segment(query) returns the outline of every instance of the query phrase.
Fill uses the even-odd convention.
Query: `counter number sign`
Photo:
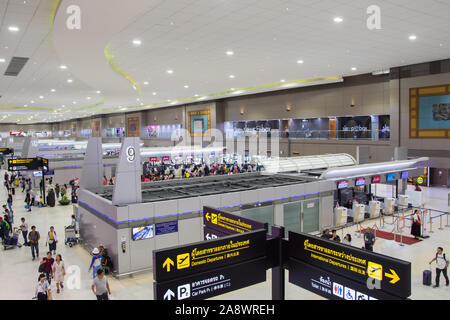
[[[134,147],[129,146],[126,150],[127,160],[127,161],[131,163],[134,162],[134,161],[136,157],[136,152]]]

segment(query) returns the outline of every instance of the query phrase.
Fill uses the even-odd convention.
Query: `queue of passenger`
[[[149,163],[145,163],[141,177],[142,182],[158,181],[178,179],[210,176],[229,175],[262,171],[261,170],[261,166],[256,163],[247,163],[240,165],[236,163],[230,164],[223,163],[223,164],[216,163],[196,165],[198,164],[166,164],[162,163],[153,165]]]

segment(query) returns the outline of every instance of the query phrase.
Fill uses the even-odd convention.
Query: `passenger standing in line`
[[[28,234],[28,225],[25,221],[25,219],[23,216],[21,219],[22,224],[20,225],[20,229],[21,229],[24,240],[24,246],[28,246],[29,245],[27,236]]]
[[[60,292],[60,288],[63,289],[64,287],[63,283],[65,274],[66,274],[65,269],[64,263],[60,254],[58,254],[54,263],[53,264],[52,269],[54,281],[56,282],[57,291],[58,295]]]
[[[103,267],[101,266],[102,256],[98,248],[94,248],[92,252],[93,256],[91,262],[88,272],[90,272],[91,269],[93,269],[93,278],[95,278],[97,274],[97,271]]]
[[[375,245],[376,238],[374,234],[372,229],[369,226],[364,234],[365,249],[371,251],[373,251],[374,243]]]
[[[45,264],[44,268],[44,272],[46,276],[48,283],[51,284],[52,271],[52,267],[54,262],[54,260],[52,257],[52,253],[49,251],[46,256],[41,260],[40,265]]]
[[[412,217],[411,233],[415,238],[415,239],[419,240],[419,238],[421,235],[421,224],[422,224],[419,212],[420,211],[416,209],[414,212],[413,219]]]
[[[341,240],[339,236],[338,237],[337,232],[336,230],[332,230],[332,234],[330,240],[336,241],[337,242],[341,242]]]
[[[38,231],[36,231],[36,227],[34,226],[31,227],[31,231],[28,235],[28,238],[32,254],[32,260],[34,261],[37,255],[37,258],[39,258],[39,245],[40,235]],[[36,256],[35,255],[36,252]]]
[[[347,245],[351,245],[351,240],[352,242],[351,235],[349,234],[347,234],[342,241],[342,243]]]
[[[445,253],[443,253],[443,249],[442,247],[438,247],[436,254],[436,256],[429,262],[430,266],[433,261],[436,261],[436,282],[433,288],[435,288],[439,287],[440,278],[440,274],[442,273],[446,281],[446,286],[449,286],[449,279],[447,273],[447,271],[449,263],[449,258],[448,260]]]
[[[38,280],[38,282],[35,289],[35,297],[40,301],[47,300],[51,300],[51,291],[50,286],[48,282],[45,278],[46,278],[45,274],[40,274]]]
[[[104,273],[104,269],[98,269],[97,272],[97,277],[94,278],[91,288],[93,292],[96,296],[98,301],[99,300],[109,300],[108,295],[108,294],[111,295],[111,292],[108,281]]]
[[[58,242],[56,233],[53,226],[52,227],[51,225],[50,230],[47,235],[47,239],[46,244],[48,244],[50,253],[51,252],[53,252],[53,254],[56,254],[56,246],[57,242]]]

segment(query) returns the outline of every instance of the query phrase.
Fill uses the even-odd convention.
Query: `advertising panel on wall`
[[[128,137],[139,137],[140,135],[140,128],[139,117],[133,117],[127,119],[127,128],[126,133]]]
[[[92,133],[92,137],[99,137],[101,136],[100,121],[93,121],[91,125]]]
[[[204,136],[211,128],[211,119],[210,110],[208,109],[206,110],[196,111],[192,111],[188,112],[188,128],[191,136]]]

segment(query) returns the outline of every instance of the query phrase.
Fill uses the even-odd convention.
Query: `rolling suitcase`
[[[431,286],[432,280],[432,271],[430,270],[427,270],[423,271],[423,285],[430,286]]]

